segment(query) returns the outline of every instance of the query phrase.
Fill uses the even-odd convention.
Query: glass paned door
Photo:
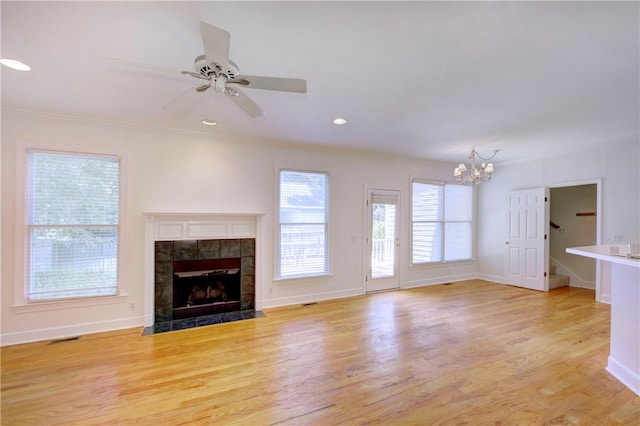
[[[368,268],[366,280],[366,288],[367,292],[398,288],[399,284],[398,273],[398,263],[400,242],[399,237],[399,191],[369,190],[368,195],[368,222],[369,226],[367,238]]]

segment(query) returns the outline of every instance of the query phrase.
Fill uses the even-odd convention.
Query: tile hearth
[[[142,334],[143,336],[162,333],[172,331],[183,330],[198,327],[225,323],[257,318],[266,317],[262,311],[246,310],[244,311],[229,312],[176,320],[160,322],[148,327],[145,327]]]

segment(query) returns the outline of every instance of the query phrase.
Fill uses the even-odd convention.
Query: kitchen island
[[[617,245],[598,245],[568,248],[565,252],[592,258],[611,263],[611,317],[610,350],[606,370],[640,396],[640,259],[624,256],[625,249]]]

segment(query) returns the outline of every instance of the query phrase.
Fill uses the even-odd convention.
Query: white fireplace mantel
[[[144,213],[147,223],[151,225],[154,241],[181,240],[213,238],[255,238],[258,220],[263,214],[215,214],[193,213]]]
[[[209,239],[234,239],[255,238],[256,276],[256,310],[261,306],[259,287],[259,266],[261,262],[261,233],[263,213],[192,213],[151,212],[142,214],[145,218],[145,272],[144,295],[144,326],[151,326],[154,322],[154,281],[155,273],[154,269],[155,241],[163,241]]]

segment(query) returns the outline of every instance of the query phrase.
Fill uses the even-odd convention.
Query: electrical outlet
[[[135,305],[134,303],[130,303],[130,309],[131,311],[135,310]]]
[[[612,234],[612,240],[615,241],[623,241],[623,234]]]

